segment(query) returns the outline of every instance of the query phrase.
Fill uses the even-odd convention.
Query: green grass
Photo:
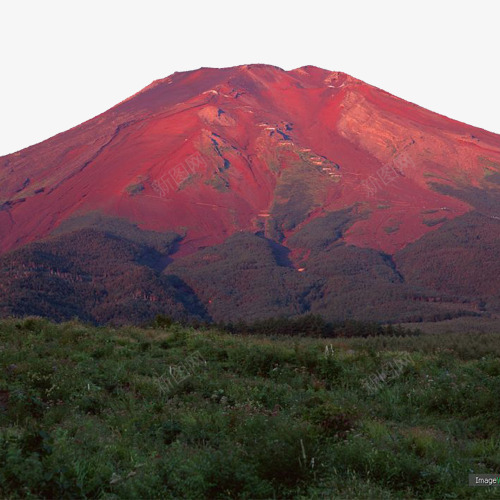
[[[166,324],[164,329],[96,328],[75,322],[53,324],[39,318],[0,321],[0,498],[451,498],[498,498],[498,488],[468,488],[468,472],[500,474],[500,398],[500,347],[497,333],[424,335],[416,337],[391,337],[316,339],[301,337],[268,338],[235,336]],[[164,385],[172,366],[190,369],[179,384]],[[374,392],[365,390],[365,381],[385,368],[387,377]],[[397,373],[386,368],[406,354],[412,362],[401,363]]]
[[[126,187],[126,191],[130,196],[134,196],[138,194],[144,190],[144,184],[141,182],[133,184],[132,184]]]
[[[388,234],[391,234],[395,232],[399,231],[399,226],[387,226],[389,227],[384,227],[384,231]]]
[[[430,227],[440,224],[441,224],[447,221],[447,218],[445,217],[441,218],[433,219],[423,219],[422,223]]]

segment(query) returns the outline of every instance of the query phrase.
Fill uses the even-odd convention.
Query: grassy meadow
[[[468,486],[468,473],[500,473],[500,332],[423,334],[416,336],[380,336],[365,338],[332,338],[239,336],[208,329],[196,329],[175,324],[163,328],[95,327],[75,322],[56,324],[38,318],[0,320],[0,498],[101,498],[105,499],[150,498],[298,498],[387,499],[406,498],[500,498],[500,488],[472,488]]]

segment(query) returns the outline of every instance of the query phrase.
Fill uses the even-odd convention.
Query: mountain
[[[500,136],[441,116],[398,98],[343,73],[308,66],[290,71],[259,64],[220,69],[207,68],[175,74],[156,82],[101,115],[37,145],[0,158],[0,315],[39,314],[63,320],[75,316],[94,322],[141,322],[159,313],[202,320],[236,320],[318,313],[329,319],[357,318],[381,321],[434,320],[462,315],[496,315],[500,310]]]

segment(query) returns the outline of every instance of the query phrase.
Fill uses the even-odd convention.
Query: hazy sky
[[[288,70],[309,64],[350,74],[405,99],[456,119],[500,134],[499,62],[500,42],[500,4],[499,0],[449,1],[352,1],[305,0],[299,1],[151,1],[77,0],[51,1],[0,0],[0,155],[11,153],[45,139],[95,116],[149,84],[174,72],[206,67],[221,67],[252,63],[269,63]]]

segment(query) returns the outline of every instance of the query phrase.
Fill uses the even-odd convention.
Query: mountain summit
[[[97,117],[37,145],[0,159],[0,312],[4,314],[42,314],[62,319],[76,315],[92,321],[141,321],[159,312],[205,319],[245,319],[316,312],[332,319],[358,318],[395,321],[450,317],[462,314],[496,314],[500,309],[500,136],[461,123],[418,107],[343,73],[307,66],[290,71],[267,65],[256,64],[220,69],[207,68],[174,74],[151,85]]]

